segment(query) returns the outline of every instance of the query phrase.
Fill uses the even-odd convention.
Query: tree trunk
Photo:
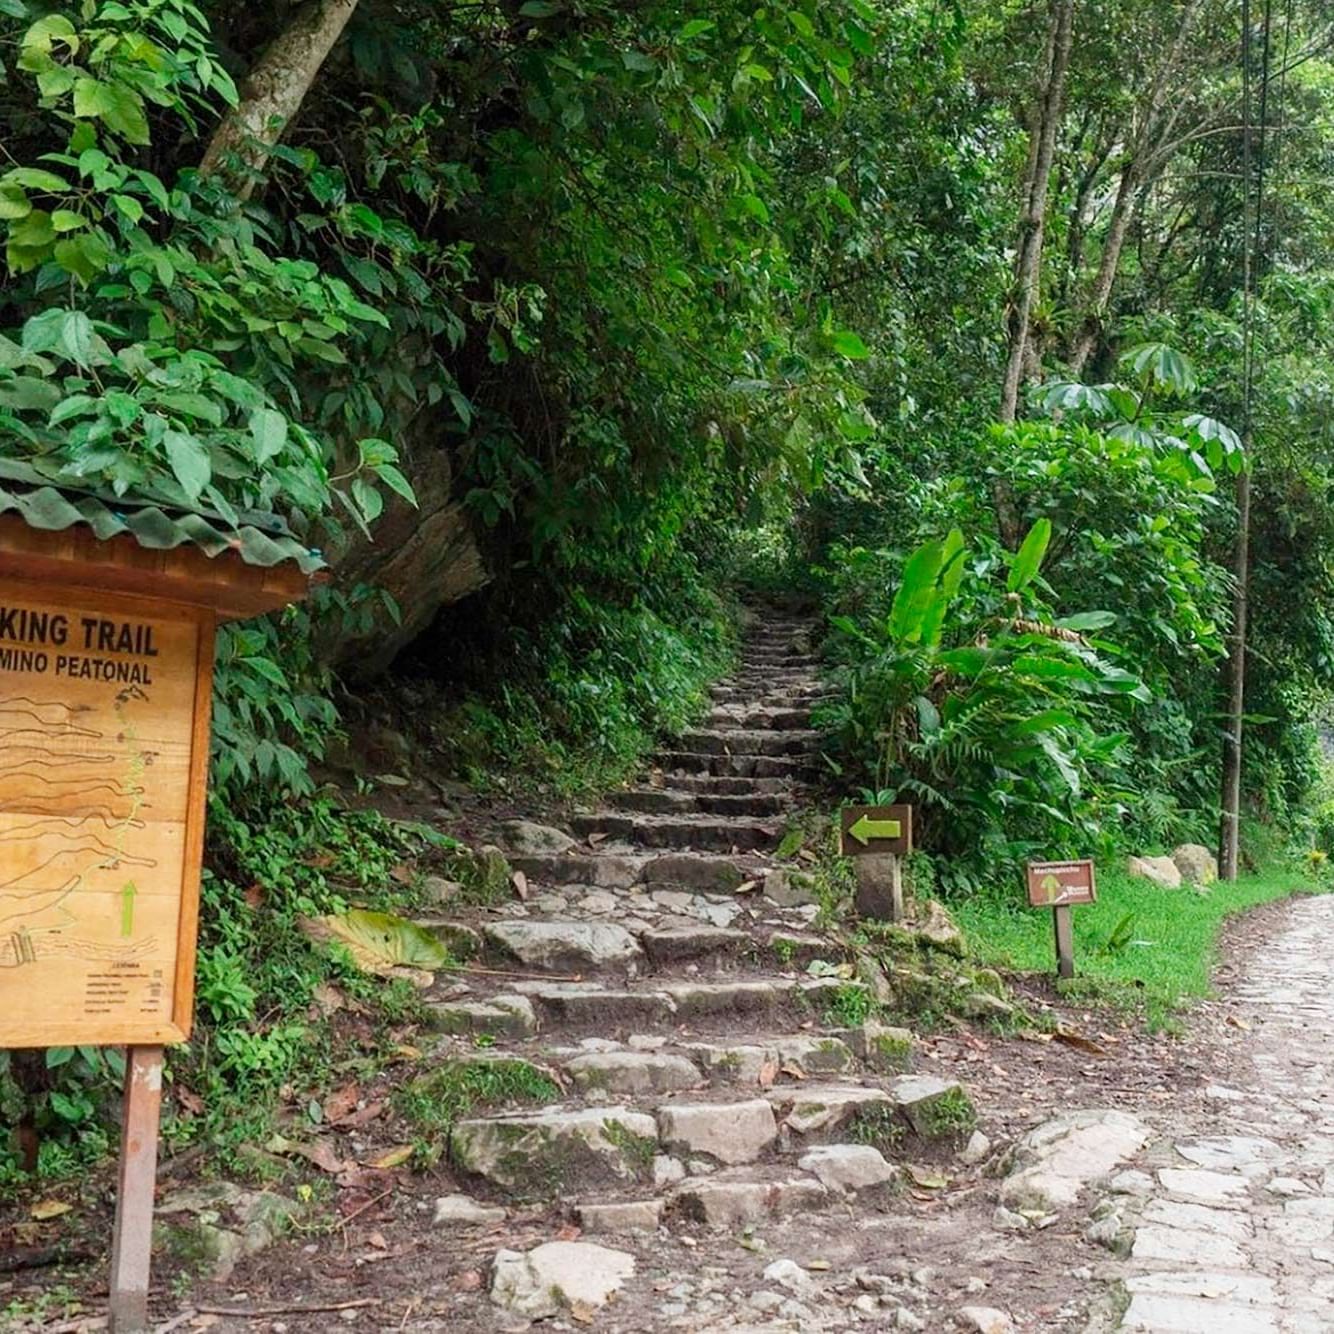
[[[1049,180],[1060,123],[1073,29],[1073,0],[1052,0],[1047,43],[1046,73],[1031,134],[1025,184],[1025,196],[1016,266],[1016,288],[1010,311],[1008,356],[1002,390],[1000,421],[1011,424],[1016,418],[1032,311],[1038,294]]]
[[[1227,666],[1229,696],[1224,744],[1219,870],[1220,878],[1228,881],[1236,879],[1239,868],[1239,838],[1243,747],[1242,738],[1245,698],[1245,679],[1248,602],[1251,477],[1249,455],[1246,468],[1237,477],[1238,529],[1234,554],[1234,582],[1232,644]]]
[[[1172,46],[1156,70],[1139,131],[1133,136],[1119,180],[1117,192],[1098,270],[1090,290],[1086,313],[1072,346],[1069,358],[1071,379],[1079,378],[1101,335],[1125,240],[1136,212],[1142,186],[1150,177],[1148,162],[1154,147],[1169,135],[1175,123],[1179,106],[1170,111],[1165,126],[1159,124],[1168,92],[1173,85],[1186,49],[1186,44],[1203,0],[1190,0],[1183,13]]]
[[[200,163],[200,172],[235,171],[236,187],[243,198],[249,197],[270,152],[299,110],[321,66],[357,8],[358,0],[312,0],[298,11],[289,25],[268,47],[245,79],[238,105],[229,111],[217,128]]]

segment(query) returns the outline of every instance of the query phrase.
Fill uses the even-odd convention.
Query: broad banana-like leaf
[[[927,613],[938,593],[936,581],[942,566],[944,554],[944,543],[933,541],[924,544],[911,554],[905,564],[899,588],[894,600],[889,619],[889,631],[892,639],[899,643],[920,643]]]
[[[1038,573],[1047,550],[1052,533],[1051,521],[1044,516],[1035,522],[1012,561],[1007,584],[1009,593],[1018,593],[1026,587]]]
[[[963,535],[957,527],[950,531],[942,546],[941,565],[936,582],[935,595],[924,612],[922,625],[921,642],[928,647],[936,647],[941,639],[945,615],[959,587],[962,578],[965,556]]]
[[[354,909],[342,914],[333,914],[302,921],[302,928],[310,938],[322,942],[333,940],[345,946],[358,966],[368,972],[383,975],[391,973],[398,968],[433,970],[445,967],[452,960],[443,945],[422,928],[410,921],[390,914],[361,909]]]

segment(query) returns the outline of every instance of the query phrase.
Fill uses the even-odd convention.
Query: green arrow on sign
[[[847,832],[864,846],[868,845],[872,840],[897,839],[902,836],[902,826],[900,820],[874,820],[863,814],[849,828]]]
[[[130,937],[133,933],[134,907],[137,890],[133,882],[126,882],[121,891],[121,936]]]
[[[1058,893],[1061,889],[1061,883],[1058,877],[1053,874],[1048,874],[1042,881],[1040,887],[1050,896]]]

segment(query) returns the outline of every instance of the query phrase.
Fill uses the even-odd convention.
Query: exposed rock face
[[[1172,854],[1172,860],[1185,883],[1198,886],[1206,886],[1218,881],[1218,865],[1215,856],[1204,846],[1197,844],[1184,844],[1177,847]]]
[[[415,449],[408,468],[419,504],[415,508],[394,496],[374,527],[374,541],[354,535],[347,553],[336,563],[337,578],[344,588],[370,583],[388,592],[397,602],[401,620],[397,624],[386,615],[378,617],[373,633],[363,639],[345,638],[330,646],[333,658],[345,674],[364,679],[385,669],[396,655],[426,628],[439,609],[480,589],[489,578],[463,506],[451,497],[452,477],[447,452],[431,444]]]
[[[768,1102],[758,1099],[740,1103],[665,1106],[658,1111],[658,1126],[663,1142],[670,1147],[678,1147],[687,1153],[704,1154],[726,1164],[751,1162],[777,1138],[777,1128],[772,1108]]]
[[[627,1253],[584,1242],[550,1242],[524,1253],[501,1249],[495,1257],[490,1290],[492,1301],[515,1314],[539,1320],[555,1317],[568,1309],[597,1308],[603,1306],[635,1272],[635,1259]]]
[[[1127,869],[1130,874],[1148,879],[1166,889],[1176,889],[1182,885],[1182,874],[1173,859],[1168,857],[1132,857],[1127,859]]]
[[[1000,1201],[1011,1208],[1055,1211],[1072,1206],[1085,1186],[1109,1174],[1120,1162],[1138,1152],[1148,1140],[1150,1131],[1137,1117],[1115,1110],[1083,1110],[1060,1116],[1030,1131],[1016,1146],[1010,1171],[1000,1189]]]

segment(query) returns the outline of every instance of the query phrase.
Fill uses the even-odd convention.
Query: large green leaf
[[[1012,561],[1007,584],[1008,592],[1019,593],[1030,584],[1039,571],[1052,535],[1051,521],[1044,516],[1035,522]]]
[[[902,643],[914,643],[920,641],[928,611],[938,591],[936,583],[944,557],[944,543],[928,541],[911,554],[906,562],[890,613],[889,629],[892,639]]]
[[[336,941],[346,947],[359,967],[371,973],[385,974],[401,967],[430,970],[444,968],[453,961],[442,944],[421,927],[410,921],[390,914],[361,909],[352,909],[345,913],[327,915],[302,921],[302,928],[314,939]]]
[[[965,553],[962,532],[956,527],[950,531],[942,546],[940,571],[937,577],[936,594],[924,611],[922,623],[921,643],[934,648],[939,644],[942,635],[944,619],[949,606],[957,592],[962,578]]]

